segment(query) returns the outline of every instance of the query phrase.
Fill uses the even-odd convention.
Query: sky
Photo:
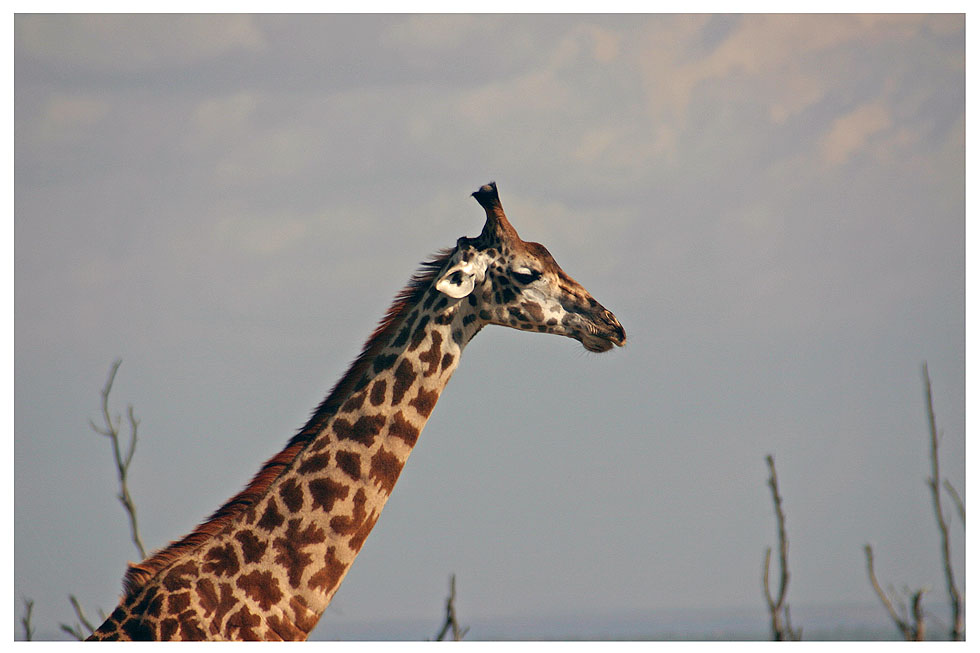
[[[442,622],[449,575],[455,573],[461,619],[650,616],[681,609],[743,610],[767,627],[761,580],[763,555],[777,540],[765,455],[774,455],[789,541],[789,605],[877,606],[865,572],[863,546],[873,544],[878,578],[897,589],[927,587],[926,608],[947,619],[938,537],[925,480],[929,473],[921,365],[927,361],[939,425],[941,473],[962,492],[965,474],[965,23],[963,15],[51,15],[15,16],[14,336],[14,627],[28,596],[39,635],[61,637],[56,624],[75,620],[66,596],[74,593],[91,617],[116,606],[126,562],[137,558],[120,505],[108,442],[92,430],[109,366],[122,358],[110,401],[117,414],[131,404],[141,423],[129,484],[149,550],[182,536],[242,487],[300,426],[346,368],[420,260],[481,230],[485,216],[469,193],[495,179],[506,214],[524,239],[538,241],[624,325],[627,347],[597,356],[568,339],[488,327],[470,344],[361,554],[313,635],[327,640],[351,623],[431,619],[431,631],[402,632],[403,638],[432,638]],[[964,588],[964,532],[946,497],[957,579]]]

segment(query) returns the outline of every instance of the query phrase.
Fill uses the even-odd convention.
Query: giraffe
[[[332,598],[376,522],[418,437],[456,366],[466,343],[487,324],[572,337],[593,353],[625,345],[625,331],[616,318],[560,268],[543,244],[522,241],[504,213],[494,181],[472,194],[486,212],[486,222],[478,238],[463,237],[419,269],[393,303],[348,370],[285,448],[266,462],[249,484],[188,535],[127,568],[120,604],[89,639],[96,640],[299,640],[306,639]]]

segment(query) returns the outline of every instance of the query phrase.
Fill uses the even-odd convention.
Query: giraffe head
[[[436,289],[453,299],[466,299],[484,323],[501,325],[523,330],[550,333],[575,338],[589,351],[603,352],[626,343],[625,331],[614,315],[593,298],[587,290],[564,272],[544,246],[538,243],[523,241],[506,218],[498,196],[495,183],[491,182],[472,194],[486,211],[487,219],[481,235],[476,238],[460,238],[436,284]]]

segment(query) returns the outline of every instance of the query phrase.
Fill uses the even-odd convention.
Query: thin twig
[[[951,612],[950,639],[956,641],[962,640],[964,636],[960,594],[955,582],[950,553],[949,533],[941,502],[940,479],[938,456],[939,436],[933,406],[930,380],[927,365],[923,364],[922,372],[925,391],[925,399],[930,439],[931,477],[927,480],[932,496],[934,510],[940,535],[941,552],[950,604]]]
[[[436,641],[443,641],[447,631],[452,630],[452,641],[461,641],[468,631],[470,627],[460,629],[457,619],[455,609],[455,573],[450,576],[450,591],[446,605],[446,620],[436,638]]]
[[[776,641],[797,640],[801,638],[801,629],[794,630],[791,625],[789,607],[784,605],[789,580],[788,561],[788,542],[785,526],[785,516],[782,509],[782,500],[779,493],[774,461],[772,455],[766,455],[766,461],[771,474],[768,483],[771,490],[777,524],[777,533],[779,545],[779,555],[780,577],[776,598],[773,597],[770,589],[769,572],[772,549],[767,547],[764,558],[763,579],[764,594],[770,613],[772,638]]]
[[[73,595],[69,595],[69,599],[75,611],[76,615],[81,623],[90,633],[94,632],[95,628],[91,622],[86,617],[76,597]]]
[[[139,532],[135,505],[129,493],[128,482],[128,473],[136,448],[139,421],[135,416],[132,406],[128,407],[127,413],[130,427],[130,436],[128,449],[124,455],[120,447],[119,436],[120,418],[118,414],[113,420],[109,407],[109,397],[115,376],[121,364],[121,359],[117,359],[111,366],[108,378],[101,393],[102,401],[102,416],[105,424],[105,428],[100,428],[90,421],[91,428],[98,433],[110,439],[120,485],[120,491],[117,497],[122,504],[128,516],[130,523],[132,540],[138,550],[141,560],[147,556]]]
[[[62,623],[60,625],[61,630],[69,634],[79,641],[83,641],[94,632],[95,628],[85,615],[79,602],[73,594],[69,594],[69,600],[75,612],[76,617],[80,623],[73,626]],[[83,631],[84,628],[88,632]]]
[[[965,526],[965,507],[962,498],[954,487],[949,481],[948,479],[944,479],[943,486],[946,490],[954,504],[961,521]]]
[[[78,641],[85,641],[85,635],[81,631],[80,626],[71,626],[67,624],[62,623],[59,624],[62,631],[70,635]]]
[[[865,550],[868,576],[872,586],[896,627],[906,641],[921,641],[924,637],[924,625],[919,604],[924,591],[920,589],[912,594],[912,617],[914,621],[910,622],[900,617],[892,602],[881,587],[874,572],[872,546],[866,543]]]
[[[21,623],[24,631],[24,637],[25,641],[33,641],[34,629],[32,623],[32,615],[34,604],[34,600],[24,598],[22,599],[24,606],[24,614],[21,619]]]
[[[925,624],[923,611],[921,605],[921,599],[925,593],[925,589],[921,589],[912,594],[910,601],[910,614],[913,624],[915,624],[915,641],[924,641],[925,637]]]

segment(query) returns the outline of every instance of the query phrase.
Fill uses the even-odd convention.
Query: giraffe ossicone
[[[504,213],[493,181],[472,194],[486,211],[486,222],[479,237],[458,239],[457,245],[424,264],[398,296],[349,369],[284,449],[265,463],[249,484],[192,532],[127,569],[121,603],[89,639],[102,640],[305,640],[329,603],[378,518],[413,447],[458,362],[463,348],[483,327],[491,324],[575,338],[589,351],[603,352],[626,343],[625,331],[614,316],[560,268],[544,245],[522,241]]]

